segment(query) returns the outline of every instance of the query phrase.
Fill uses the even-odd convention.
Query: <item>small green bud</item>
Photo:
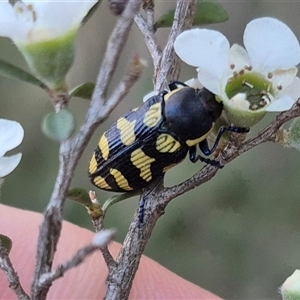
[[[61,89],[65,84],[65,78],[74,60],[75,54],[74,44],[78,28],[66,32],[65,34],[52,39],[43,40],[31,43],[16,44],[24,56],[32,72],[44,83],[51,89]],[[39,34],[47,34],[47,32],[39,32]]]
[[[51,139],[60,142],[70,137],[70,136],[74,130],[75,126],[75,122],[73,114],[68,110],[66,109],[62,109],[62,110],[56,113],[54,112],[47,114],[42,123],[42,130],[45,135]]]

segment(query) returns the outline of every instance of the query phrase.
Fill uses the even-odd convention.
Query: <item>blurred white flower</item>
[[[283,284],[280,289],[280,291],[284,300],[299,299],[300,299],[300,270],[295,270],[293,274],[289,277],[287,278]]]
[[[96,0],[64,1],[38,1],[19,0],[15,1],[0,1],[0,36],[9,38],[14,42],[25,58],[31,71],[44,83],[51,89],[65,89],[65,78],[74,60],[75,50],[75,39],[82,20],[97,1]]]
[[[9,1],[0,1],[0,36],[7,37],[13,40],[16,44],[25,42],[26,43],[53,39],[71,30],[78,29],[82,20],[88,12],[95,4],[98,0],[62,1],[32,1],[24,0],[22,1],[17,1],[13,4],[9,3]]]
[[[203,86],[218,96],[223,101],[226,112],[244,112],[252,119],[254,114],[263,116],[266,111],[284,111],[290,109],[300,95],[300,79],[296,77],[297,71],[296,65],[300,62],[300,47],[297,38],[287,25],[274,18],[260,18],[252,21],[247,25],[244,34],[244,48],[236,44],[231,47],[226,37],[218,31],[203,29],[191,29],[180,34],[175,41],[174,48],[179,57],[188,64],[197,67],[198,78]]]
[[[0,178],[4,177],[10,173],[16,168],[19,163],[21,159],[22,154],[20,153],[14,155],[8,156],[3,156],[6,152],[13,149],[18,146],[22,142],[24,135],[24,131],[22,126],[18,122],[4,119],[0,119]]]

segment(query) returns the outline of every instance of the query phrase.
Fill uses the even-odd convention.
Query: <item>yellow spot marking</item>
[[[213,128],[213,125],[212,128],[204,135],[196,139],[192,140],[186,140],[186,144],[190,147],[194,145],[196,145],[200,143],[202,141],[207,138],[207,137],[211,132]],[[214,126],[214,123],[213,124]]]
[[[135,107],[137,108],[132,109],[132,111],[136,111],[140,108],[139,107]]]
[[[133,122],[131,122],[124,118],[120,118],[117,122],[117,127],[120,131],[120,137],[123,144],[128,146],[135,142],[136,137],[134,132],[134,128],[136,121],[135,119]]]
[[[94,174],[97,170],[98,166],[97,167],[97,162],[95,156],[95,154],[93,154],[92,159],[91,157],[89,168],[89,172],[90,174]]]
[[[180,90],[186,87],[180,87],[170,92],[164,96],[164,100],[166,101],[169,100],[169,99],[172,95],[176,93]]]
[[[114,178],[116,182],[119,187],[125,190],[132,190],[132,189],[129,185],[127,180],[122,174],[119,170],[115,169],[110,169],[110,173]]]
[[[112,189],[107,183],[104,178],[100,176],[96,176],[93,180],[94,184],[100,188],[108,190],[111,190]]]
[[[152,105],[149,110],[145,113],[144,122],[144,124],[148,127],[155,127],[159,122],[161,118],[161,104],[159,103],[155,103],[157,104]]]
[[[181,145],[175,138],[168,134],[161,134],[157,139],[156,144],[156,148],[159,152],[166,153],[172,153],[176,151],[181,148]]]
[[[151,163],[155,161],[155,159],[148,156],[140,149],[137,149],[131,153],[131,161],[136,168],[140,169],[140,177],[142,177],[145,181],[149,182],[152,178],[151,169]]]
[[[103,159],[106,160],[107,160],[109,153],[109,146],[108,141],[105,135],[105,133],[104,133],[101,138],[98,145],[99,145],[100,151],[101,149]]]

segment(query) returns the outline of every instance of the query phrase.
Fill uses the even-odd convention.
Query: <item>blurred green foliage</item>
[[[218,172],[217,176],[201,187],[191,191],[171,202],[164,215],[159,221],[146,249],[146,254],[183,277],[225,298],[236,299],[270,299],[279,298],[278,288],[291,273],[299,266],[300,240],[300,159],[299,152],[270,143],[261,145],[240,157]],[[41,121],[46,114],[52,111],[52,107],[46,94],[39,88],[20,82],[0,77],[0,117],[17,120],[24,126],[25,136],[23,144],[14,151],[23,152],[23,158],[18,168],[8,176],[2,188],[1,202],[14,206],[39,211],[43,211],[51,194],[58,167],[58,144],[46,138],[40,130]],[[72,187],[80,186],[87,190],[94,189],[87,176],[87,168],[93,151],[101,135],[111,122],[130,109],[140,104],[143,95],[152,90],[152,79],[153,71],[150,58],[139,31],[134,28],[121,59],[117,72],[111,85],[111,91],[121,78],[130,58],[136,53],[148,59],[149,67],[127,97],[115,110],[108,121],[99,128],[89,144],[80,161],[72,183]],[[77,44],[77,54],[75,63],[69,76],[69,82],[71,88],[88,81],[95,81],[110,30],[114,25],[116,18],[110,15],[107,5],[102,5],[88,23],[81,29]],[[230,17],[228,22],[208,27],[222,31],[233,42],[242,43],[243,30],[249,21],[260,16],[274,16],[287,23],[300,38],[299,16],[300,2],[234,1],[222,2]],[[107,214],[105,226],[118,228],[117,240],[122,242],[132,217],[138,206],[137,197],[117,204],[110,208]],[[169,186],[187,179],[203,166],[199,164],[193,165],[186,159],[182,164],[167,173],[165,184]],[[82,206],[71,201],[66,202],[65,219],[82,226],[92,228],[88,214]],[[15,47],[8,40],[0,39],[0,58],[27,70],[24,60]],[[69,107],[76,119],[76,131],[84,119],[90,102],[83,99],[73,99]],[[172,1],[156,1],[158,16],[172,9]],[[184,65],[180,79],[184,81],[196,75],[195,70]],[[252,136],[273,119],[275,115],[269,115],[251,131]],[[158,43],[164,45],[170,29],[161,28],[158,33]],[[97,197],[102,203],[113,194],[97,190]]]

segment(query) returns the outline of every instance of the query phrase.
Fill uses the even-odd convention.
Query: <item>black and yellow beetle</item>
[[[169,83],[170,91],[164,91],[150,98],[140,107],[131,111],[117,120],[102,136],[90,162],[89,175],[93,184],[101,189],[117,192],[124,192],[137,190],[145,187],[153,180],[163,176],[166,171],[182,161],[189,152],[189,159],[194,163],[199,160],[217,167],[221,167],[217,161],[202,157],[196,153],[197,145],[206,156],[214,152],[222,135],[226,131],[245,133],[249,129],[229,126],[221,128],[213,146],[210,150],[206,139],[212,130],[215,122],[221,115],[223,108],[223,104],[216,101],[215,95],[206,89],[196,89],[176,81]]]

